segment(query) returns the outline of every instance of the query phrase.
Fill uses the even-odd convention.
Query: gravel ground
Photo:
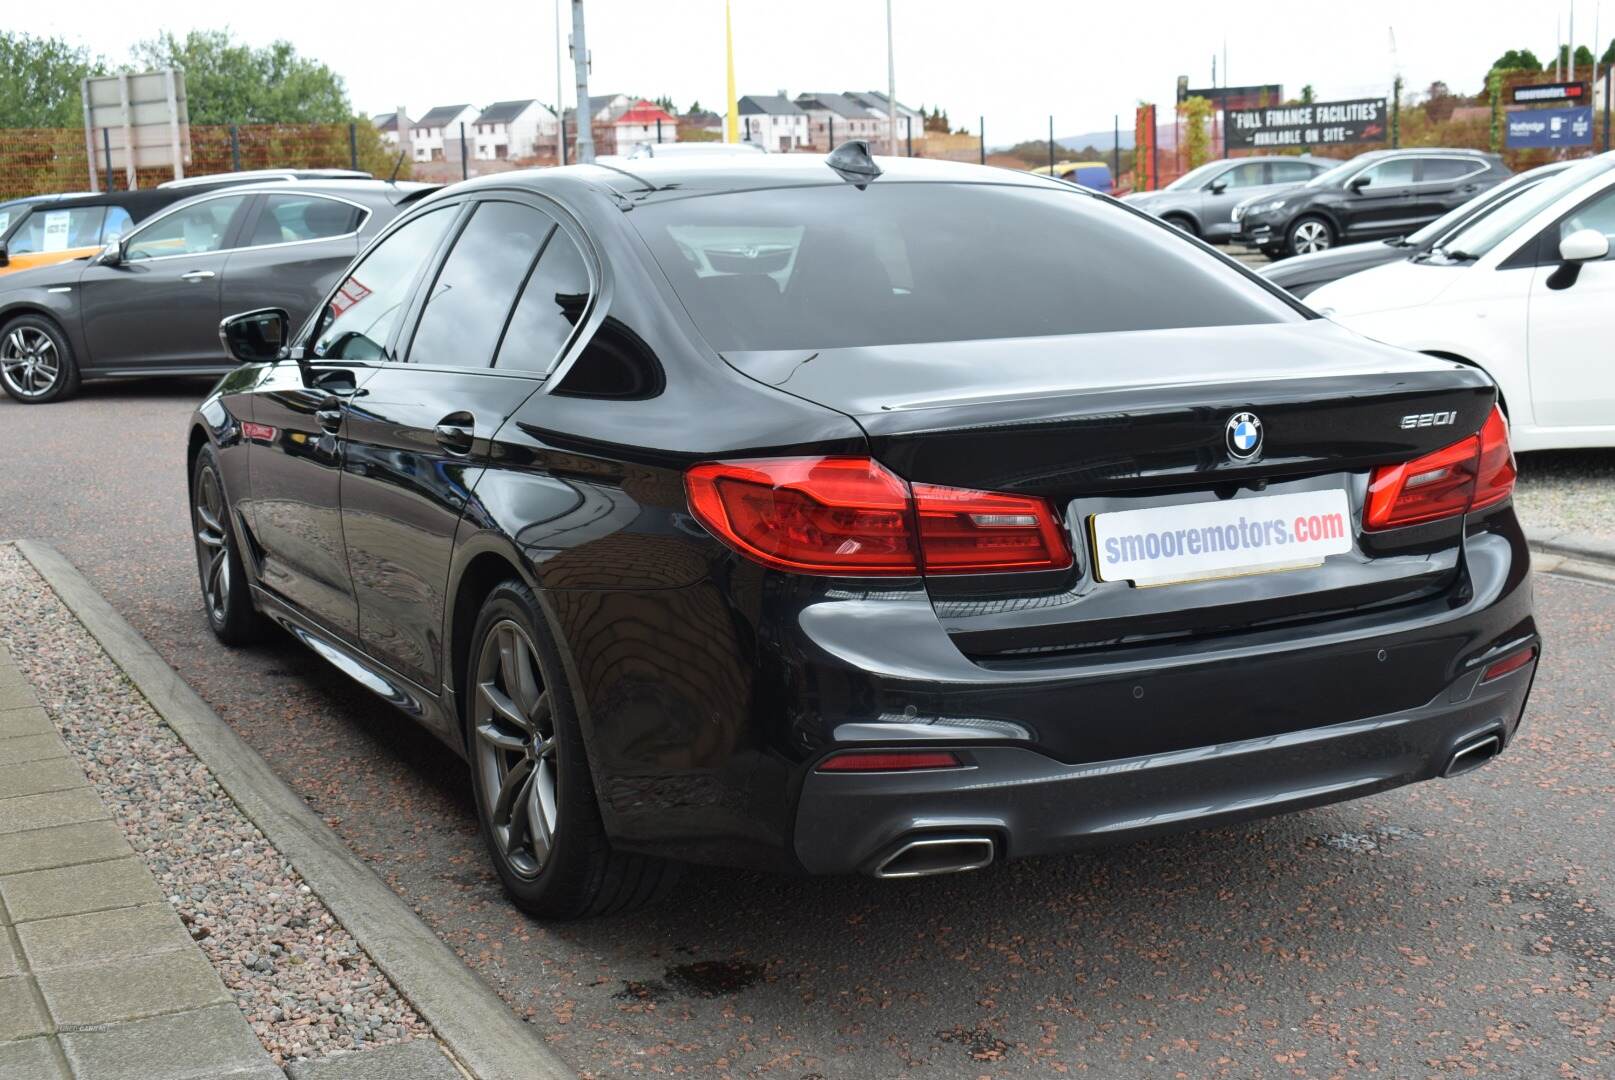
[[[0,544],[0,634],[105,803],[223,979],[267,1050],[280,1063],[430,1036],[429,1029],[182,742],[166,726],[15,548]]]
[[[1583,532],[1615,540],[1615,449],[1541,452],[1519,455],[1518,462],[1520,471],[1515,498],[1520,517],[1526,524],[1559,530]]]

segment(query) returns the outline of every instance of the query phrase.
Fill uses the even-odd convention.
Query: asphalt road
[[[1549,644],[1522,736],[1503,758],[1472,775],[1239,828],[1201,832],[1068,858],[1031,860],[960,878],[898,884],[692,870],[672,900],[647,913],[545,929],[504,902],[476,837],[466,772],[429,738],[289,640],[235,652],[213,642],[200,609],[184,508],[183,424],[204,383],[98,386],[62,406],[20,407],[0,397],[0,537],[38,537],[62,549],[176,668],[501,995],[587,1077],[681,1074],[804,1078],[1012,1077],[1080,1072],[1107,1077],[1615,1076],[1615,752],[1612,748],[1615,589],[1542,575],[1536,596]]]

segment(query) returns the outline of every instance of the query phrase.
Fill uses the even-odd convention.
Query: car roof
[[[406,181],[392,182],[380,180],[346,179],[323,180],[284,180],[229,184],[203,191],[183,189],[166,189],[165,193],[189,200],[203,196],[244,193],[313,194],[384,201],[392,205],[405,205],[439,189],[440,185]]]
[[[616,165],[579,165],[498,173],[466,181],[447,189],[451,192],[486,187],[526,187],[542,191],[555,182],[581,182],[600,191],[641,202],[676,197],[778,188],[820,186],[848,182],[827,165],[825,154],[772,154],[692,156],[641,159]],[[1011,169],[928,159],[878,156],[873,159],[883,172],[872,184],[929,182],[993,184],[1053,188],[1065,192],[1084,190],[1054,179]]]

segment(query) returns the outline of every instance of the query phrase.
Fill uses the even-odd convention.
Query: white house
[[[468,104],[434,107],[414,123],[411,133],[413,160],[422,162],[437,160],[458,159],[460,155],[461,124],[464,124],[465,137],[468,144],[473,142],[472,130],[479,114],[477,110]]]
[[[785,152],[810,144],[808,115],[781,92],[774,95],[748,95],[740,98],[737,103],[741,139],[759,144],[771,152]]]
[[[391,149],[396,150],[408,134],[413,124],[402,106],[393,111],[376,115],[372,120],[373,125],[379,133],[384,144]]]
[[[926,135],[923,116],[916,110],[896,102],[897,148],[886,148],[886,153],[904,153],[910,139],[916,152],[921,152]],[[879,135],[883,146],[889,139],[888,96],[878,91],[846,92],[843,96],[868,108],[882,118],[888,125],[881,128]]]
[[[649,101],[639,100],[612,120],[615,136],[616,153],[625,155],[642,145],[660,142],[678,142],[678,122],[677,118]]]
[[[498,160],[531,157],[540,142],[553,143],[556,132],[556,119],[553,110],[533,99],[493,102],[477,116],[472,134],[475,157],[480,160]]]
[[[887,117],[844,93],[799,93],[794,103],[808,115],[810,133],[809,142],[816,147],[832,148],[850,139],[879,140],[883,143],[888,133]]]

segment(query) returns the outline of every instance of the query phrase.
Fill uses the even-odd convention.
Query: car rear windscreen
[[[1176,232],[1108,202],[1076,192],[1003,184],[877,182],[861,190],[850,184],[737,192],[640,205],[630,215],[700,332],[719,351],[808,349],[1273,323],[1304,318],[1294,307]]]

